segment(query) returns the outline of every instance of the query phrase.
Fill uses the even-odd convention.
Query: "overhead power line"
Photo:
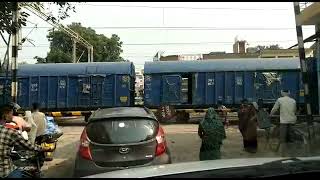
[[[151,46],[156,45],[154,46],[161,45],[193,45],[210,44],[220,44],[225,45],[231,44],[235,43],[230,41],[228,42],[176,42],[158,43],[124,43],[121,45],[128,46]],[[283,42],[281,43],[290,42],[296,42],[296,40],[275,40],[273,41],[246,41],[249,43],[277,43]],[[32,46],[22,46],[25,47],[36,47],[40,48],[45,47],[50,47],[50,45],[48,44],[38,44],[40,45]],[[1,48],[6,48],[4,47],[0,47]]]
[[[207,44],[232,44],[235,42],[175,42],[171,43],[133,43],[131,44],[127,43],[129,44],[124,43],[123,45],[132,46],[137,46],[142,45],[140,46],[149,45],[190,45]],[[251,41],[248,43],[262,43],[279,42],[294,42],[297,40],[286,40],[284,41]]]
[[[293,27],[273,27],[269,28],[259,27],[193,27],[195,26],[185,27],[181,26],[177,27],[151,27],[146,26],[124,27],[120,27],[122,26],[116,27],[110,27],[95,26],[89,28],[96,29],[127,29],[146,30],[295,30],[295,28]],[[38,28],[49,29],[53,27],[51,27],[36,27]],[[30,27],[23,27],[26,28],[32,28]]]
[[[147,8],[166,9],[184,9],[203,10],[244,10],[249,11],[247,10],[258,11],[263,11],[268,10],[281,11],[290,10],[292,9],[282,8],[241,8],[223,7],[190,7],[172,6],[155,6],[137,5],[130,5],[104,4],[98,4],[80,3],[74,3],[71,5],[82,6],[89,6],[108,7],[116,7],[135,8]]]

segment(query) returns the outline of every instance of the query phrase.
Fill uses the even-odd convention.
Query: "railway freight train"
[[[303,108],[304,98],[304,91],[300,69],[300,62],[298,58],[265,59],[258,58],[252,59],[221,59],[197,61],[170,61],[146,62],[144,69],[145,82],[144,89],[144,106],[151,108],[168,105],[172,106],[177,110],[192,109],[201,109],[216,106],[218,101],[222,101],[223,104],[230,108],[239,106],[242,99],[246,98],[250,101],[256,101],[260,98],[264,100],[265,106],[271,108],[280,94],[281,89],[289,89],[292,97],[296,100],[299,107]],[[315,63],[314,59],[309,59],[308,67],[311,71],[308,75],[313,85],[311,89],[314,99],[317,99],[317,80],[315,77]],[[317,108],[315,102],[313,108]]]
[[[115,62],[98,62],[96,63],[81,63],[73,64],[69,63],[49,64],[33,64],[21,65],[18,70],[18,104],[24,109],[30,108],[33,102],[37,102],[41,104],[42,110],[48,112],[64,112],[68,115],[68,112],[77,112],[69,115],[82,115],[80,113],[106,107],[129,106],[134,106],[134,94],[135,72],[133,63],[129,62],[113,63]],[[10,88],[11,78],[2,76],[0,80],[0,88],[2,104],[7,102],[11,99],[10,94]]]
[[[198,61],[180,61],[146,62],[144,68],[144,106],[153,109],[169,105],[177,110],[192,109],[204,109],[216,105],[219,100],[230,108],[239,106],[241,100],[245,98],[252,102],[260,98],[264,100],[266,106],[271,107],[280,94],[280,90],[284,88],[290,90],[292,96],[301,108],[304,101],[304,94],[300,70],[300,62],[298,58],[265,59],[255,58],[248,59],[221,59]],[[34,64],[21,65],[18,70],[18,105],[27,110],[33,102],[39,102],[45,112],[58,112],[63,115],[79,115],[100,108],[123,106],[134,106],[135,68],[132,62],[120,62],[116,63],[100,62],[101,63],[55,64]],[[310,70],[309,77],[314,109],[318,109],[318,73],[315,59],[308,59],[308,66]],[[7,77],[3,74],[0,78],[0,104],[8,102],[11,98],[11,77]]]

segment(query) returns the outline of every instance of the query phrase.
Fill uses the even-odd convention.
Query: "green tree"
[[[69,13],[72,9],[74,13],[75,11],[75,7],[69,3],[67,2],[45,2],[47,3],[39,2],[19,2],[19,7],[20,15],[18,23],[18,27],[26,26],[27,19],[31,15],[25,11],[22,7],[26,6],[27,5],[31,5],[42,12],[46,9],[44,8],[45,4],[49,5],[55,5],[59,7],[58,15],[49,14],[49,16],[48,21],[52,21],[54,22],[65,19],[65,18],[69,17]],[[14,7],[14,3],[12,2],[1,1],[0,4],[0,32],[2,33],[7,32],[5,33],[11,34],[13,29],[12,16],[13,16],[12,11]]]
[[[82,26],[81,23],[73,23],[70,25],[68,25],[69,28],[76,32],[85,39],[91,44],[92,44],[94,48],[93,53],[94,51],[93,58],[94,62],[111,62],[124,61],[124,59],[119,55],[123,52],[121,47],[122,43],[117,35],[114,34],[109,38],[102,34],[96,34],[95,30],[89,27],[87,28]],[[47,37],[50,43],[50,50],[47,55],[46,59],[39,57],[35,57],[39,64],[45,62],[50,63],[72,63],[72,44],[73,46],[72,38],[65,34],[63,31],[51,29]],[[80,62],[87,62],[87,58],[88,54],[87,52],[87,48],[82,45],[77,43],[76,55]]]
[[[276,44],[267,46],[257,45],[258,46],[247,48],[250,49],[250,52],[258,52],[264,50],[272,50],[283,49],[279,44]]]
[[[272,50],[283,49],[278,45],[280,44],[274,44],[276,45],[271,45],[266,48]]]
[[[258,49],[258,51],[263,50],[270,50],[283,49],[278,45],[280,44],[274,44],[276,45],[263,46],[259,45],[255,47]]]
[[[19,10],[20,14],[17,27],[22,28],[20,27],[26,26],[26,23],[30,15],[26,10],[26,9],[22,7],[29,6],[29,5],[37,9],[42,12],[46,12],[44,11],[49,10],[53,6],[58,6],[58,14],[53,14],[51,13],[47,15],[49,16],[47,20],[48,21],[57,22],[64,19],[68,17],[71,10],[75,11],[75,7],[71,4],[67,2],[19,2],[19,6],[18,10]],[[9,54],[9,44],[11,37],[12,32],[14,28],[14,24],[12,22],[13,14],[12,12],[14,8],[14,2],[1,1],[0,4],[0,35],[2,39],[7,46],[7,49],[4,57],[2,67],[5,63],[9,64],[8,60]],[[26,38],[23,38],[21,41],[22,43],[25,42]],[[47,5],[47,7],[45,10],[45,5]]]

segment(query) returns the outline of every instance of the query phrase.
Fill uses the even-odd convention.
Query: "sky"
[[[250,47],[260,45],[280,44],[281,47],[287,48],[297,43],[293,5],[293,2],[179,2],[89,2],[87,3],[76,3],[76,13],[70,13],[70,17],[60,22],[65,26],[74,22],[79,22],[86,27],[91,27],[96,30],[96,33],[109,37],[113,34],[117,34],[123,43],[123,52],[121,56],[135,63],[137,68],[142,68],[145,61],[152,61],[153,56],[159,51],[163,51],[164,55],[181,54],[195,54],[208,53],[214,51],[219,51],[232,52],[232,45],[236,37],[241,40],[246,40]],[[24,43],[22,50],[19,53],[19,62],[25,61],[28,63],[35,63],[34,56],[45,57],[49,49],[49,43],[46,37],[49,28],[40,28],[52,26],[35,15],[31,15],[27,27],[22,29],[22,36],[32,39],[36,47],[33,47],[29,42]],[[315,33],[314,26],[306,26],[303,28],[304,38],[305,38]],[[2,40],[0,43],[0,56],[2,59],[5,49]],[[35,25],[36,23],[38,28],[33,28]]]

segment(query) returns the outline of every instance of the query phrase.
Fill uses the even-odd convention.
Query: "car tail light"
[[[89,143],[87,135],[86,130],[84,129],[81,135],[80,140],[79,153],[81,157],[88,160],[92,160],[92,158],[89,146],[90,143]]]
[[[163,129],[161,128],[163,127],[159,127],[158,133],[156,137],[157,143],[156,152],[156,156],[159,156],[163,154],[164,152],[165,154],[166,148],[166,143]]]

